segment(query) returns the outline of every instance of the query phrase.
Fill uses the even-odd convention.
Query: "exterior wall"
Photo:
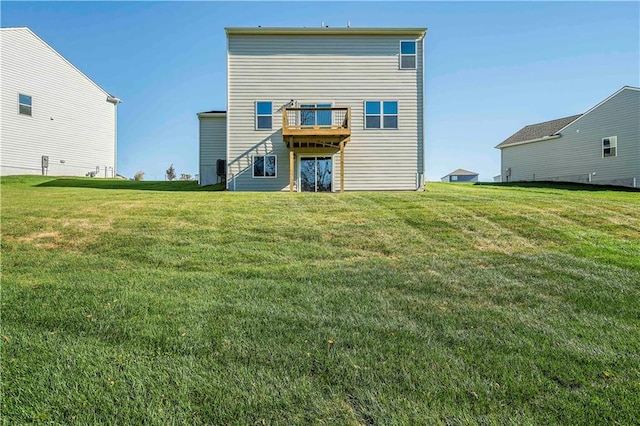
[[[105,177],[105,168],[109,177],[115,176],[116,148],[116,105],[107,101],[108,94],[80,72],[30,31],[24,28],[0,29],[1,58],[0,63],[1,76],[0,105],[1,128],[0,169],[1,175],[18,174],[42,174],[41,161],[42,156],[49,156],[48,175],[68,175],[83,176],[99,168],[98,176]],[[32,116],[18,114],[18,93],[32,96]]]
[[[511,176],[508,181],[525,181],[544,180],[632,186],[635,178],[636,186],[640,186],[640,91],[632,89],[625,89],[562,130],[560,138],[551,140],[507,147],[501,149],[503,181],[507,181],[505,171],[511,167]],[[617,156],[602,158],[602,137],[617,136]]]
[[[282,138],[282,107],[294,100],[299,103],[331,103],[335,106],[351,107],[352,136],[345,149],[345,190],[414,190],[423,183],[423,51],[422,40],[417,41],[417,70],[399,70],[399,52],[400,40],[416,40],[416,36],[378,35],[240,35],[229,34],[228,39],[228,188],[240,190],[287,190],[289,185],[289,152]],[[364,130],[364,100],[398,101],[398,129]],[[251,155],[275,154],[277,158],[277,176],[273,178],[252,178]],[[254,101],[273,101],[273,130],[255,130]],[[334,154],[333,190],[340,190],[339,154]]]
[[[226,118],[221,116],[219,117],[211,117],[201,116],[199,119],[200,151],[199,155],[200,161],[199,169],[200,177],[200,185],[210,185],[218,183],[217,169],[216,168],[218,159],[226,160]]]

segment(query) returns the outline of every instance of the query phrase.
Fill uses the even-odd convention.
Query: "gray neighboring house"
[[[458,169],[441,178],[442,182],[452,183],[473,182],[478,182],[478,173],[473,172],[462,169]]]
[[[1,28],[0,33],[0,71],[1,79],[0,102],[0,175],[30,174],[84,176],[90,173],[100,177],[116,177],[117,123],[117,105],[121,101],[105,91],[28,28]]]
[[[555,181],[640,187],[640,88],[625,86],[583,114],[575,115],[563,118],[526,126],[495,147],[501,151],[501,182],[535,181]]]
[[[426,28],[259,28],[227,28],[227,110],[198,113],[200,129],[200,185],[208,185],[220,181],[220,160],[225,159],[223,172],[228,190],[249,191],[279,191],[418,190],[424,186],[424,160],[423,42]]]

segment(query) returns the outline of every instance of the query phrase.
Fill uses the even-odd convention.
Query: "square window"
[[[272,178],[276,177],[277,171],[277,163],[275,155],[257,155],[252,157],[253,163],[253,178]]]
[[[365,101],[365,129],[398,129],[398,101]]]

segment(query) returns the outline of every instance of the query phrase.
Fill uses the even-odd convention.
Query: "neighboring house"
[[[442,183],[443,182],[459,183],[464,182],[478,182],[478,173],[473,172],[462,169],[458,169],[441,178]]]
[[[116,142],[117,104],[121,101],[102,89],[28,28],[1,28],[0,33],[0,69],[1,73],[0,108],[1,127],[0,134],[0,175],[25,174],[64,175],[85,176],[90,173],[102,177],[112,177],[116,175]]]
[[[502,181],[501,176],[501,174],[494,176],[493,179],[494,182],[498,182],[498,183]]]
[[[531,181],[559,181],[640,187],[640,88],[625,86],[583,114],[526,126],[495,147],[501,150],[502,182]]]
[[[268,191],[417,190],[424,186],[423,91],[423,40],[426,32],[425,28],[227,28],[227,111],[200,113],[200,183],[206,185],[218,182],[217,159],[226,159],[226,181],[228,190]]]

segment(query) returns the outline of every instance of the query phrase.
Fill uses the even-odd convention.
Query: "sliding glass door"
[[[300,160],[300,187],[302,192],[332,192],[332,157],[302,157]]]

